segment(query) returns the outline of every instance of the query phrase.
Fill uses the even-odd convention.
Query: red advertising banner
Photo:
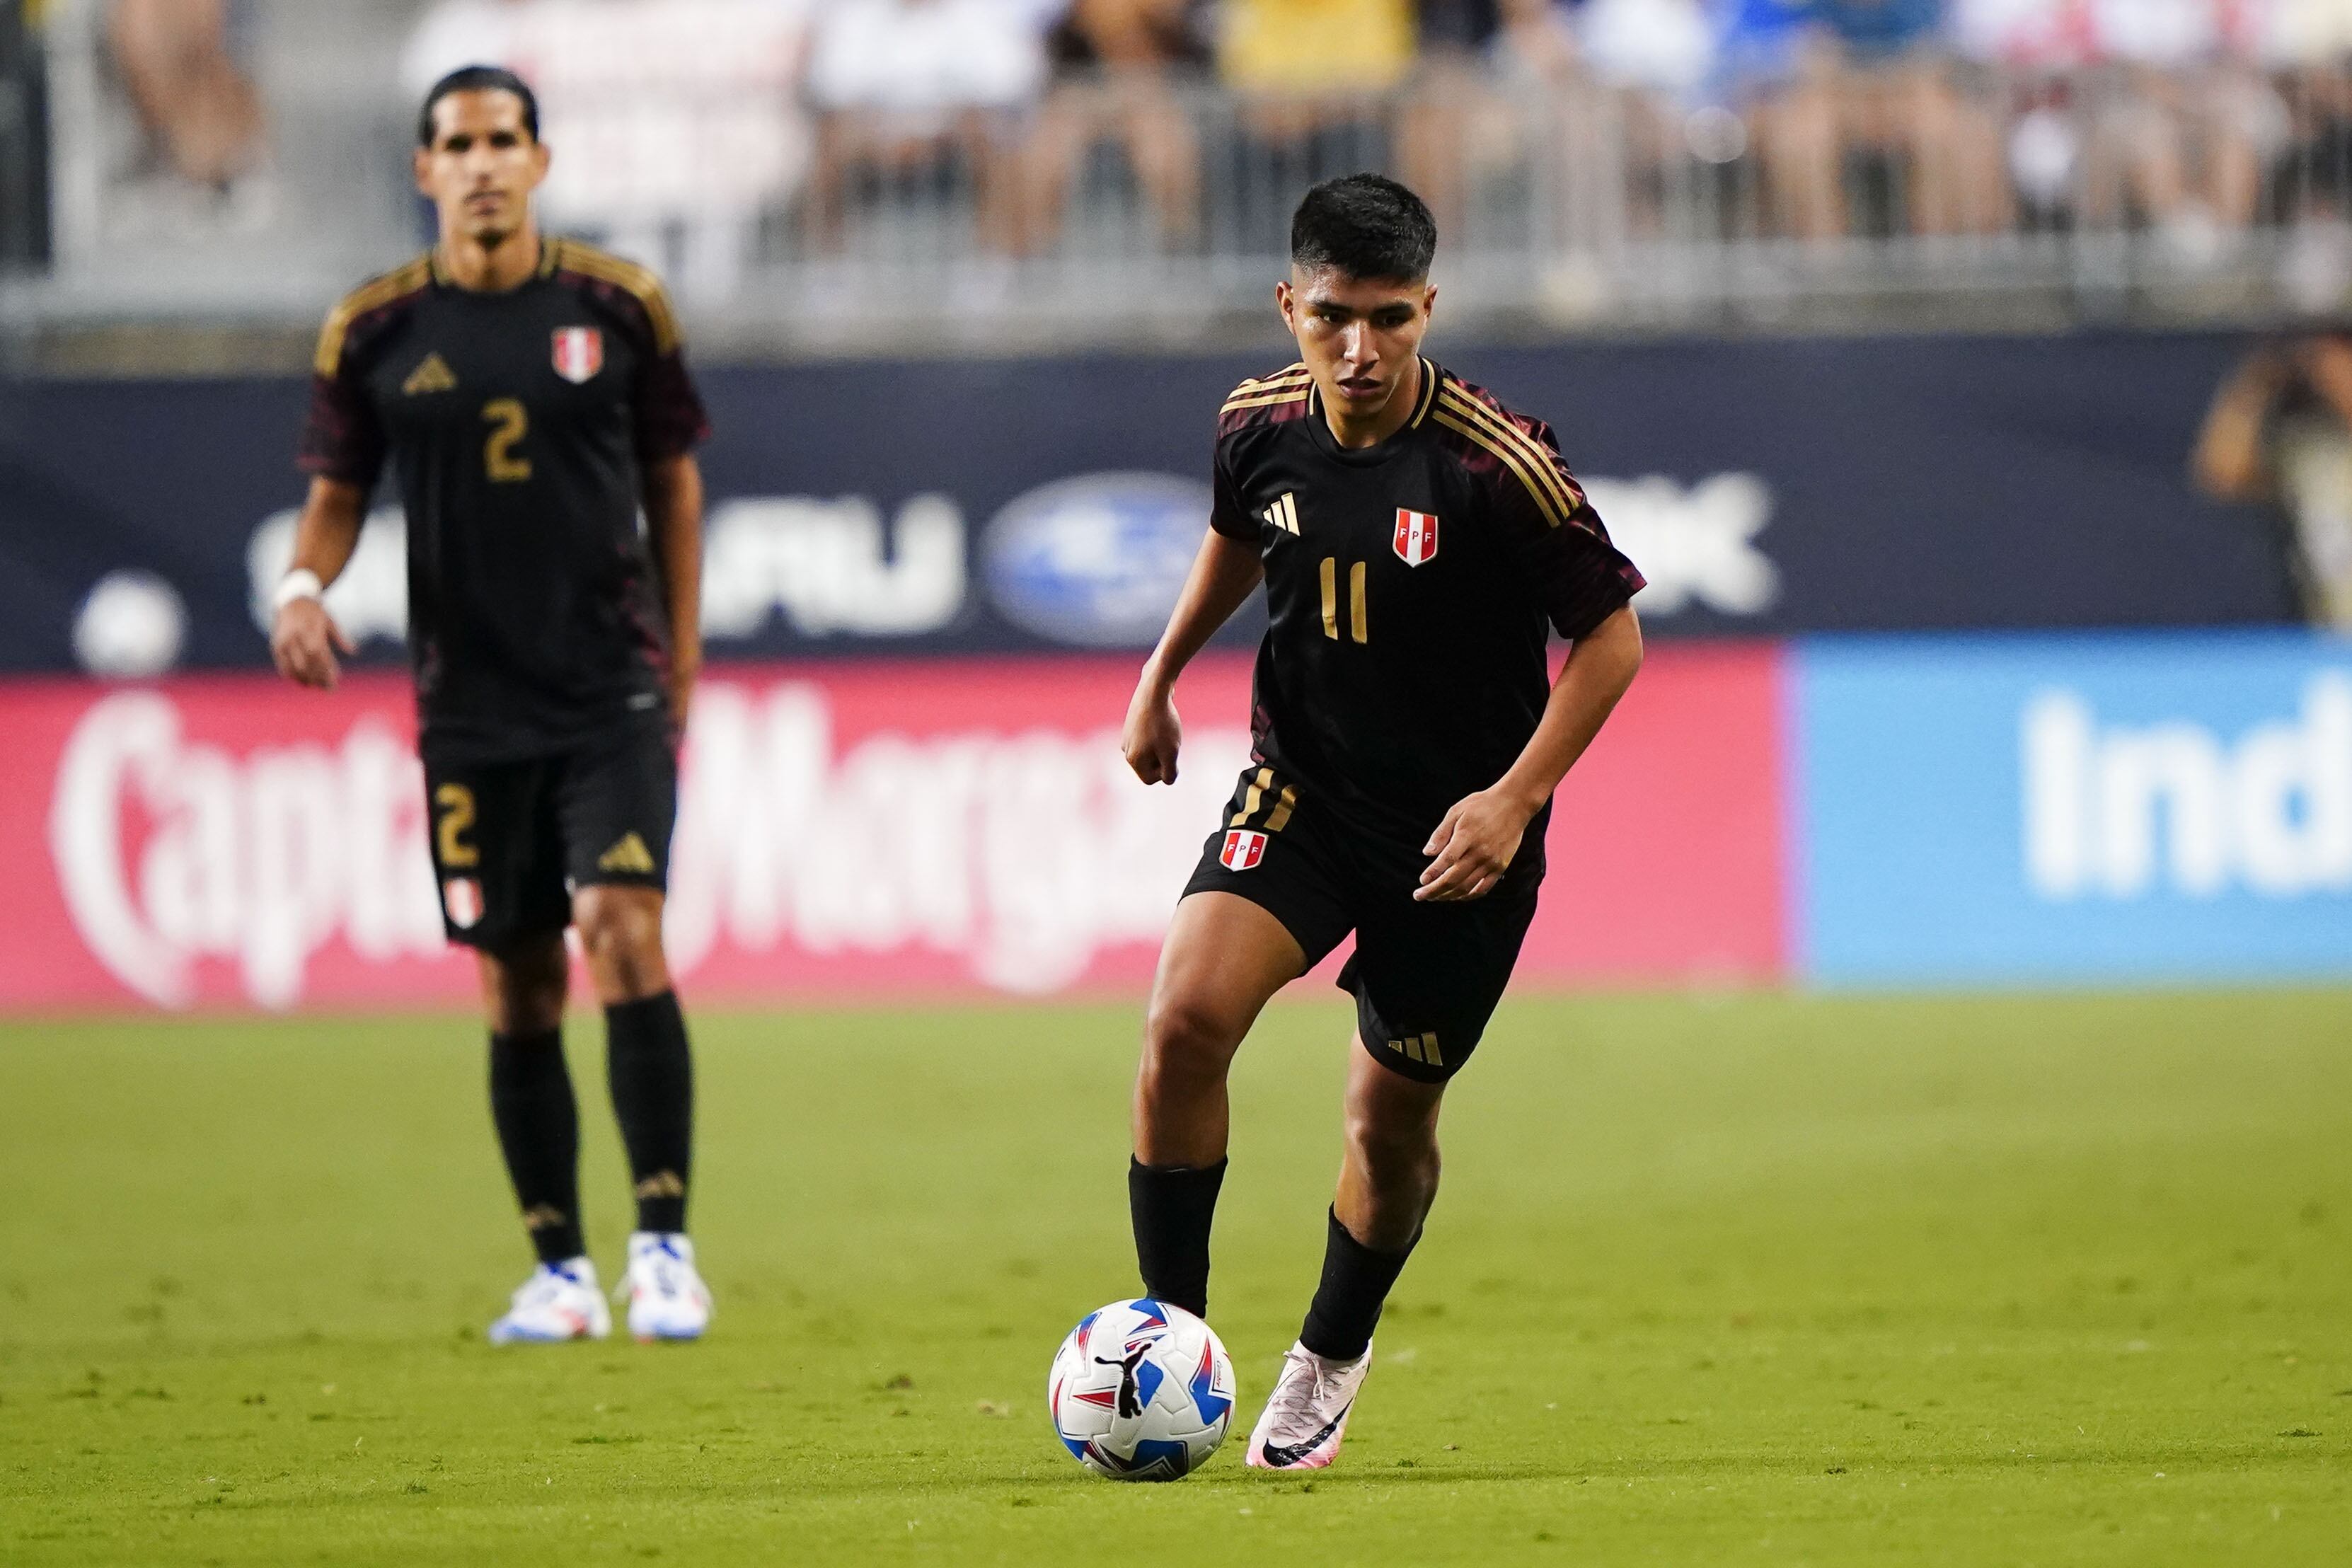
[[[824,997],[1141,989],[1172,902],[1247,757],[1247,660],[1205,659],[1179,692],[1189,731],[1177,786],[1146,790],[1123,769],[1116,742],[1134,669],[1125,658],[731,667],[705,682],[686,757],[667,933],[675,969],[697,1000],[757,1003]],[[0,1011],[462,1005],[474,995],[470,963],[443,943],[404,679],[370,674],[320,695],[248,677],[194,678],[141,687],[45,680],[0,686],[0,841],[16,847],[0,879]],[[1769,981],[1781,973],[1783,861],[1777,650],[1695,647],[1658,651],[1622,710],[1563,791],[1552,831],[1552,875],[1520,972],[1529,984]]]

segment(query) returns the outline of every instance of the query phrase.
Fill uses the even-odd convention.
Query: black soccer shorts
[[[562,931],[571,921],[571,892],[581,886],[618,885],[666,889],[677,802],[677,762],[666,729],[641,725],[597,738],[562,753],[520,761],[475,763],[425,762],[431,847],[441,892],[445,928],[450,941],[497,954],[524,941]]]
[[[1278,919],[1302,947],[1311,968],[1353,930],[1357,943],[1337,983],[1356,999],[1359,1038],[1376,1061],[1406,1078],[1442,1084],[1461,1069],[1476,1047],[1505,991],[1535,911],[1543,869],[1539,845],[1525,849],[1496,888],[1479,900],[1425,904],[1412,897],[1429,861],[1421,846],[1363,831],[1312,801],[1286,794],[1266,769],[1248,768],[1184,893],[1230,892],[1257,904]]]

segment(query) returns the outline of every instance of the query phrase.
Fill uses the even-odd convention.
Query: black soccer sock
[[[541,1261],[554,1264],[582,1255],[585,1249],[577,1198],[578,1119],[574,1095],[564,1056],[561,1029],[537,1034],[491,1034],[489,1058],[489,1090],[494,1123],[525,1224]]]
[[[1419,1234],[1401,1252],[1378,1252],[1357,1240],[1339,1221],[1335,1209],[1329,1214],[1326,1257],[1318,1287],[1301,1331],[1300,1342],[1313,1353],[1333,1360],[1352,1361],[1366,1352],[1387,1296],[1418,1241]]]
[[[606,1007],[608,1084],[630,1166],[637,1206],[636,1228],[641,1231],[675,1232],[684,1231],[692,1144],[693,1073],[685,1020],[674,991],[648,998]]]
[[[1228,1163],[1223,1159],[1206,1168],[1146,1166],[1131,1159],[1129,1178],[1131,1217],[1141,1278],[1148,1295],[1205,1318],[1210,1264],[1210,1242],[1215,1205]]]

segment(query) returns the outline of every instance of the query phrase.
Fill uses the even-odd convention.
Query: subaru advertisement
[[[2225,337],[2146,335],[2044,342],[1969,338],[1464,348],[1453,367],[1549,420],[1612,531],[1650,579],[1640,605],[1653,637],[1757,637],[1832,632],[2264,625],[2292,620],[2294,600],[2276,530],[2262,510],[2215,505],[2194,490],[2186,466],[2208,394],[2239,346]],[[1265,354],[709,368],[702,376],[717,434],[702,456],[710,488],[706,632],[715,658],[1069,653],[1150,645],[1205,527],[1213,410],[1238,379],[1274,368]],[[0,381],[0,523],[10,570],[0,577],[0,672],[151,677],[177,670],[267,668],[257,610],[289,558],[302,481],[291,465],[306,387],[289,378],[136,382]],[[406,601],[397,499],[380,494],[359,554],[330,602],[373,661],[396,666]],[[1226,646],[1247,647],[1255,626],[1231,627]]]

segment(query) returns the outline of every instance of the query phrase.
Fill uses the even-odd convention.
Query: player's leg
[[[1437,1129],[1445,1085],[1466,1064],[1504,991],[1535,907],[1532,875],[1471,904],[1415,905],[1407,899],[1381,901],[1359,929],[1357,949],[1340,980],[1357,997],[1356,1046],[1348,1086],[1346,1152],[1327,1228],[1326,1255],[1317,1293],[1250,1443],[1248,1464],[1276,1469],[1322,1468],[1334,1459],[1370,1363],[1372,1334],[1388,1296],[1416,1246],[1437,1190],[1441,1166]]]
[[[495,1343],[537,1342],[601,1336],[609,1331],[609,1313],[586,1252],[578,1196],[578,1116],[562,1037],[569,968],[562,937],[568,908],[544,763],[522,763],[455,767],[427,763],[433,847],[448,937],[476,950],[488,1038],[488,1083],[493,1126],[539,1265],[488,1332]]]
[[[1230,1117],[1226,1079],[1234,1053],[1268,998],[1307,968],[1307,956],[1293,933],[1265,908],[1233,892],[1194,891],[1181,901],[1165,940],[1150,1001],[1133,1105],[1134,1148],[1129,1176],[1130,1209],[1141,1277],[1148,1295],[1205,1316],[1213,1214],[1224,1174]]]
[[[660,735],[645,734],[566,758],[558,798],[573,893],[571,913],[607,1025],[607,1083],[631,1173],[637,1217],[629,1245],[630,1331],[640,1339],[685,1340],[700,1336],[710,1316],[710,1295],[697,1271],[686,1221],[693,1140],[693,1066],[686,1021],[669,973],[661,932],[677,785],[675,755]]]
[[[1352,1361],[1366,1352],[1384,1301],[1416,1243],[1437,1193],[1441,1166],[1437,1128],[1445,1085],[1406,1079],[1375,1058],[1360,1043],[1352,1056],[1346,1098],[1346,1133],[1341,1171],[1328,1223],[1327,1251],[1321,1279],[1300,1334],[1300,1343],[1328,1361]]]

